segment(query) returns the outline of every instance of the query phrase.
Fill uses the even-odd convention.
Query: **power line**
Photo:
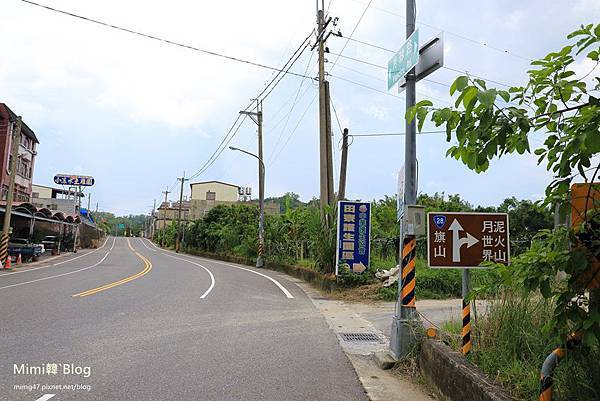
[[[144,33],[109,23],[76,14],[66,11],[58,9],[29,0],[21,0],[22,2],[51,11],[65,15],[110,28],[142,37],[153,40],[187,49],[237,62],[275,71],[304,78],[308,78],[300,74],[264,64],[224,54],[209,50],[203,49],[190,45],[166,39],[153,35]]]
[[[397,132],[395,133],[377,133],[355,134],[349,134],[349,136],[356,137],[374,137],[395,136],[404,136],[407,134],[404,132]],[[446,131],[444,130],[435,130],[433,131],[425,131],[417,132],[417,135],[428,134],[435,134],[446,133]]]
[[[282,151],[283,151],[298,128],[301,122],[310,108],[314,103],[317,97],[317,93],[315,95],[304,111],[293,130],[289,134],[287,139],[284,144],[280,149],[279,151],[271,161],[268,166],[269,167],[273,165]]]
[[[373,0],[369,0],[369,1],[355,25],[350,35],[347,39],[348,39],[341,50],[340,53],[329,70],[329,72],[331,72],[335,66],[339,59],[341,54],[343,53],[350,40],[354,34],[371,4]]]
[[[446,29],[422,22],[418,22],[417,25],[425,26],[434,29],[438,30],[456,37],[463,40],[482,46],[501,53],[507,55],[529,62],[534,60],[530,57],[527,57],[506,49],[501,48],[490,44],[486,42],[476,40],[466,36]],[[399,14],[390,10],[375,6],[372,6],[371,8],[403,19],[407,18],[403,15]],[[354,2],[365,5],[365,3],[361,1],[357,0],[353,0]]]
[[[499,85],[507,87],[515,86],[517,85],[511,85],[494,80],[484,77],[480,75],[476,75],[467,71],[464,71],[443,65],[442,68],[462,74],[467,74],[474,77],[483,79],[489,82]],[[387,70],[387,66],[385,66],[360,59],[340,54],[330,53],[340,57],[381,69]],[[430,79],[424,79],[441,85],[448,86],[445,84],[441,83],[429,80]],[[392,50],[383,48],[382,49],[389,52],[393,52]],[[374,47],[381,48],[381,47],[374,45]],[[362,41],[359,43],[367,43]]]

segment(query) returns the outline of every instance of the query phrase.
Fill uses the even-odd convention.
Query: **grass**
[[[540,368],[545,358],[558,345],[548,324],[549,317],[553,312],[553,305],[539,296],[521,296],[513,294],[506,294],[498,301],[492,303],[483,317],[473,326],[474,346],[469,358],[491,377],[508,389],[513,397],[523,400],[537,400],[538,396]],[[554,401],[565,400],[590,401],[600,399],[600,353],[599,349],[583,348],[569,352],[567,357],[555,370]],[[449,323],[444,330],[456,332],[455,323]],[[457,350],[460,344],[455,344]]]

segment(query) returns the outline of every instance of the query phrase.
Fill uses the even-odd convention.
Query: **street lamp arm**
[[[256,155],[243,149],[238,148],[231,146],[228,147],[232,150],[236,150],[251,156],[257,159],[260,163],[263,170],[265,170],[265,165],[262,159],[260,158]]]

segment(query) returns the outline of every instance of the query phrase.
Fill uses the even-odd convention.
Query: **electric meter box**
[[[419,236],[424,236],[426,233],[426,228],[425,207],[418,205],[407,205],[405,219],[406,235]]]

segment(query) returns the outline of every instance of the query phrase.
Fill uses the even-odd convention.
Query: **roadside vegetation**
[[[266,215],[266,260],[272,262],[302,266],[332,276],[334,271],[333,261],[335,256],[335,231],[322,228],[317,201],[302,203],[295,194],[287,194],[283,197],[271,199],[280,205],[280,215]],[[183,246],[189,251],[200,251],[251,259],[256,257],[258,230],[258,209],[255,203],[216,206],[202,219],[186,224],[183,231]],[[397,265],[398,225],[396,218],[396,197],[386,197],[372,202],[372,228],[371,269],[363,275],[358,275],[342,270],[337,279],[339,290],[333,295],[350,300],[391,301],[397,299],[397,284],[384,288],[373,274],[380,269],[390,269]],[[551,227],[553,220],[551,210],[536,205],[528,200],[507,199],[498,206],[473,206],[458,196],[437,193],[432,195],[423,194],[419,195],[419,203],[426,206],[426,211],[495,211],[508,213],[511,221],[512,250],[517,253],[526,248],[537,230]],[[461,297],[461,273],[457,270],[429,269],[426,265],[426,243],[422,238],[418,243],[417,275],[418,281],[416,292],[417,299],[434,299],[457,298]],[[167,247],[174,247],[176,235],[176,223],[157,232],[155,240]],[[473,273],[473,281],[477,287],[494,281],[494,273],[486,270],[480,270]]]
[[[493,378],[505,385],[517,399],[538,400],[540,370],[545,357],[556,347],[566,348],[566,356],[550,378],[554,383],[554,400],[592,401],[600,398],[600,204],[593,202],[593,193],[599,189],[590,186],[581,207],[572,204],[570,189],[572,182],[596,183],[599,176],[600,128],[600,78],[596,70],[600,61],[600,24],[582,26],[567,37],[569,43],[561,49],[533,62],[528,72],[529,80],[525,86],[499,89],[489,88],[484,80],[469,76],[459,76],[450,88],[450,95],[455,97],[454,107],[435,108],[429,100],[422,101],[407,112],[407,118],[416,120],[420,131],[428,117],[435,126],[445,128],[450,146],[446,153],[475,172],[485,172],[493,161],[508,154],[519,155],[534,154],[554,177],[547,185],[541,207],[558,207],[562,218],[573,210],[574,224],[552,230],[540,227],[528,233],[519,252],[512,260],[511,266],[490,265],[497,279],[473,291],[472,297],[495,291],[494,301],[485,315],[474,323],[474,346],[469,358]],[[544,142],[531,150],[530,136],[539,137]],[[581,66],[586,66],[583,72],[575,73]],[[518,222],[511,219],[511,227]]]

